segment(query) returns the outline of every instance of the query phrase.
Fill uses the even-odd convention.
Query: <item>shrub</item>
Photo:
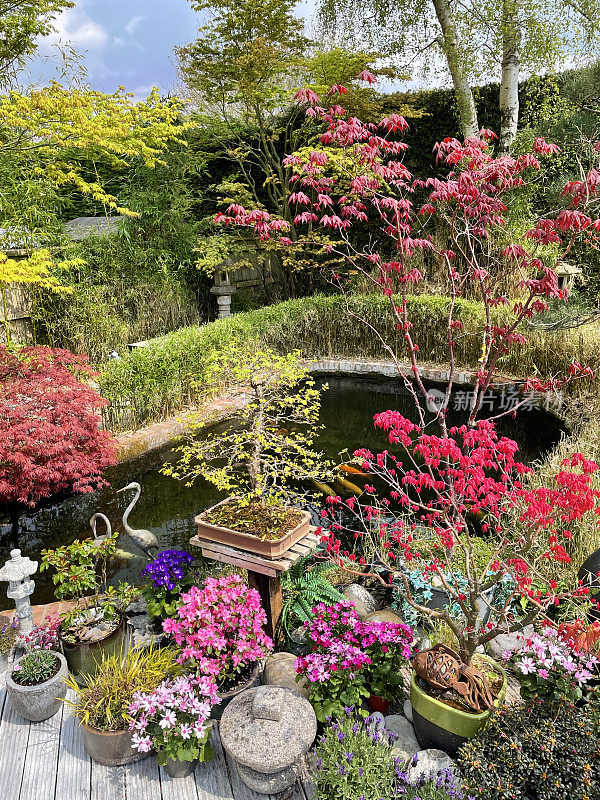
[[[348,297],[318,295],[300,300],[293,300],[243,313],[199,327],[182,328],[153,340],[104,366],[100,380],[101,393],[110,403],[104,415],[108,426],[115,430],[141,426],[173,414],[203,397],[202,385],[212,354],[239,344],[241,354],[250,346],[269,347],[282,354],[299,349],[304,358],[356,357],[362,359],[382,359],[388,357],[380,342],[360,323],[349,322],[346,304],[346,298],[352,312],[380,332],[398,354],[402,352],[402,333],[398,332],[386,298],[374,294]],[[519,376],[525,374],[554,375],[566,369],[574,359],[584,364],[600,352],[600,329],[593,324],[574,331],[528,332],[529,344],[516,347],[500,361],[502,372]],[[414,338],[429,363],[445,363],[447,359],[447,313],[449,298],[431,295],[415,295],[407,297],[407,305],[414,327]],[[483,306],[460,298],[456,302],[454,316],[464,327],[455,344],[456,363],[461,369],[476,369],[481,354],[478,335],[483,325]],[[572,390],[583,391],[597,385],[597,378],[575,382]],[[496,310],[497,321],[502,321],[503,310]]]
[[[600,747],[598,743],[598,727],[590,711],[565,705],[550,718],[542,705],[503,711],[493,719],[480,738],[473,739],[460,750],[457,763],[462,776],[464,790],[475,796],[487,800],[600,800]]]
[[[272,647],[272,641],[263,631],[266,615],[260,603],[260,597],[257,591],[246,586],[238,574],[217,578],[207,578],[203,588],[193,587],[183,595],[175,617],[166,619],[163,623],[163,627],[183,649],[178,658],[179,662],[197,669],[197,675],[214,676],[220,689],[228,689],[244,678],[249,669],[265,656]]]

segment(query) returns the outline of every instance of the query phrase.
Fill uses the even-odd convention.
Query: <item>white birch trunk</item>
[[[433,0],[435,10],[443,35],[443,46],[451,75],[456,96],[460,119],[461,129],[464,138],[476,136],[479,130],[476,107],[471,89],[462,60],[454,21],[448,0]]]
[[[501,128],[500,132],[500,151],[505,152],[510,151],[517,133],[519,110],[519,98],[518,94],[519,76],[519,55],[520,33],[517,20],[512,9],[508,9],[505,1],[503,11],[503,50],[499,104]]]

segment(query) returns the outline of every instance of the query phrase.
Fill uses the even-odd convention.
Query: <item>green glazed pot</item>
[[[423,749],[433,748],[442,750],[452,756],[456,755],[459,748],[469,739],[474,737],[485,727],[492,715],[492,710],[479,713],[469,713],[450,706],[425,692],[418,684],[416,674],[413,670],[411,678],[410,699],[413,710],[413,724],[418,741]],[[495,704],[497,708],[502,707],[506,695],[507,677],[502,666],[486,655],[481,657],[499,669],[503,676],[503,684]]]
[[[82,683],[85,676],[95,675],[103,659],[124,652],[125,646],[125,624],[122,617],[116,629],[103,639],[95,642],[87,643],[68,643],[59,636],[63,653],[67,662],[69,671],[78,684]]]

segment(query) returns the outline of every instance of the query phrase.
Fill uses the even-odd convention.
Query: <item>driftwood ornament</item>
[[[478,670],[464,664],[456,652],[444,644],[438,644],[431,648],[420,652],[413,661],[413,666],[417,675],[432,687],[441,691],[453,690],[462,696],[468,707],[474,711],[479,712],[493,709],[495,700],[487,680]]]

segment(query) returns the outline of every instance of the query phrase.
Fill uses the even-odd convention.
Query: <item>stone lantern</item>
[[[299,777],[303,758],[315,739],[317,728],[315,712],[309,702],[288,688],[272,686],[259,686],[242,692],[234,698],[224,710],[220,724],[220,736],[224,748],[236,762],[240,778],[253,791],[265,794],[276,794],[292,786]]]
[[[211,287],[210,292],[216,295],[218,307],[218,318],[222,319],[231,315],[231,296],[236,292],[236,287],[231,284],[229,271],[222,269],[216,271],[215,276],[215,285]]]
[[[15,549],[11,551],[11,557],[0,570],[0,580],[10,583],[6,594],[9,598],[15,600],[16,614],[19,624],[20,633],[25,634],[31,632],[33,628],[33,613],[29,598],[35,589],[35,582],[29,577],[37,572],[38,562],[22,556],[20,549]]]

